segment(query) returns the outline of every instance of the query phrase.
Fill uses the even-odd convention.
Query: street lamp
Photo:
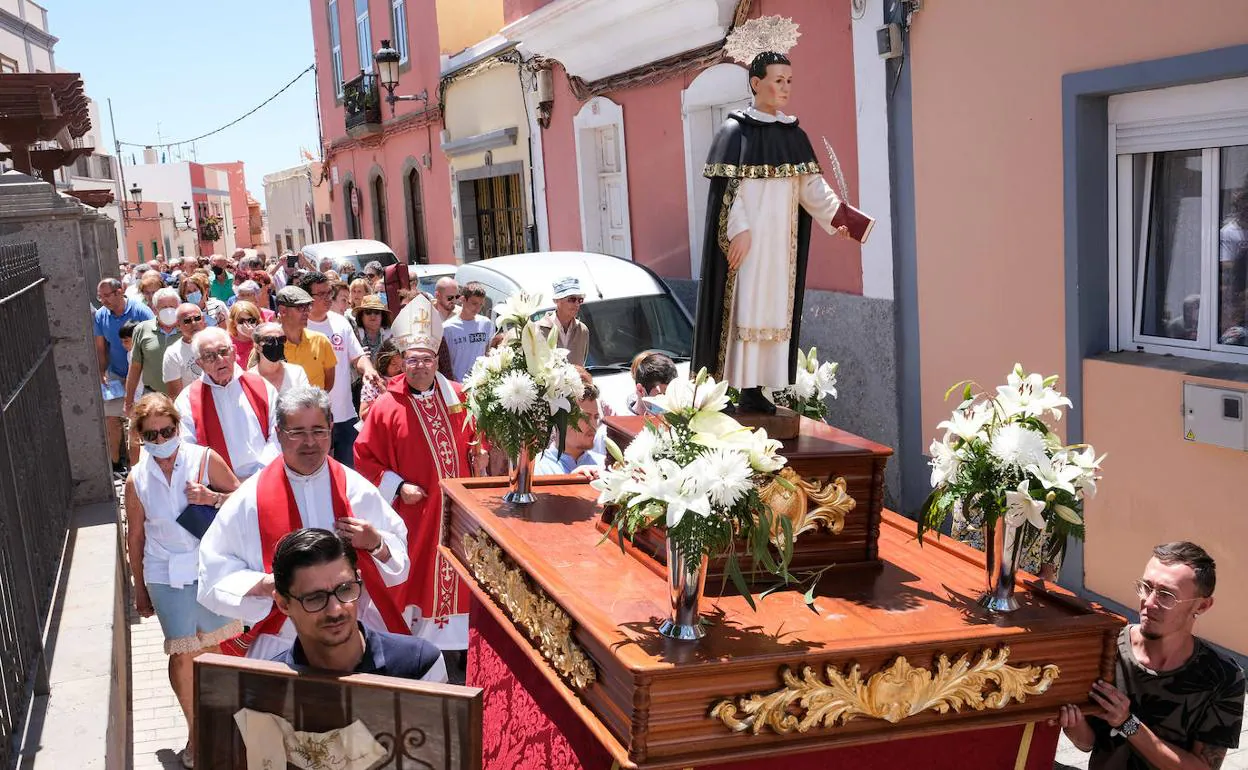
[[[129,196],[133,202],[133,213],[137,216],[141,213],[142,191],[135,181],[129,190]],[[123,206],[128,213],[130,210],[130,203],[127,203]]]
[[[387,39],[382,39],[382,46],[375,54],[378,76],[381,85],[386,91],[386,101],[391,107],[392,117],[396,110],[395,104],[399,101],[423,101],[427,106],[428,100],[427,88],[416,95],[395,95],[394,91],[399,82],[399,68],[401,57],[398,51],[391,46],[391,41]]]
[[[181,207],[183,219],[180,223],[175,216],[174,220],[176,229],[189,232],[197,230],[190,216],[191,208],[190,204],[184,201]]]

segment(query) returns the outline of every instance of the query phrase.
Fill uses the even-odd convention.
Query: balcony
[[[382,120],[381,100],[376,75],[362,73],[357,77],[343,84],[343,101],[345,113],[345,127],[349,136],[356,138],[380,132]]]

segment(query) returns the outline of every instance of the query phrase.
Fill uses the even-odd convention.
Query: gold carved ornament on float
[[[787,667],[780,669],[784,686],[774,691],[718,701],[710,711],[711,718],[718,719],[735,732],[751,731],[757,736],[766,726],[778,734],[805,733],[816,727],[833,728],[860,716],[896,723],[925,711],[941,713],[1005,708],[1011,701],[1024,702],[1027,696],[1045,693],[1061,674],[1058,666],[1051,664],[1040,666],[1008,666],[1009,647],[1004,645],[996,649],[984,649],[972,663],[972,653],[965,653],[952,662],[943,654],[936,659],[935,671],[913,666],[903,657],[864,680],[857,663],[845,673],[830,664],[825,669],[826,682],[811,666],[803,667],[800,677]]]
[[[596,670],[591,660],[572,639],[571,629],[572,621],[564,611],[538,588],[530,585],[530,580],[522,570],[509,564],[501,549],[482,531],[475,535],[465,534],[462,539],[469,568],[476,579],[525,633],[558,674],[579,691],[596,681]]]
[[[780,522],[782,518],[791,521],[794,541],[803,533],[822,527],[837,535],[843,530],[846,515],[856,507],[856,502],[847,492],[847,484],[844,478],[839,477],[829,484],[821,486],[818,482],[804,479],[790,467],[785,467],[778,475],[789,485],[774,479],[760,491],[760,496],[773,512],[771,540],[778,547],[782,547],[784,535]]]

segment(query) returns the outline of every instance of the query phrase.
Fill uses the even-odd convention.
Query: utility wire
[[[152,148],[169,148],[179,145],[192,143],[221,132],[235,125],[253,114],[267,105],[291,87],[305,75],[315,69],[316,65],[312,64],[300,73],[278,91],[255,107],[232,121],[216,129],[190,139],[173,142],[153,144],[139,143],[117,140],[117,144],[135,147]]]

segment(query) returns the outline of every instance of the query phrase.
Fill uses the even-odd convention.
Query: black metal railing
[[[363,126],[380,126],[382,119],[381,100],[376,76],[362,72],[359,76],[343,84],[343,99],[345,114],[345,126],[348,131]]]
[[[45,287],[34,242],[0,246],[0,328],[5,329],[5,342],[0,348],[0,626],[0,768],[16,766],[21,727],[34,695],[47,693],[47,675],[42,633],[49,613],[68,530],[72,485],[44,294]]]

